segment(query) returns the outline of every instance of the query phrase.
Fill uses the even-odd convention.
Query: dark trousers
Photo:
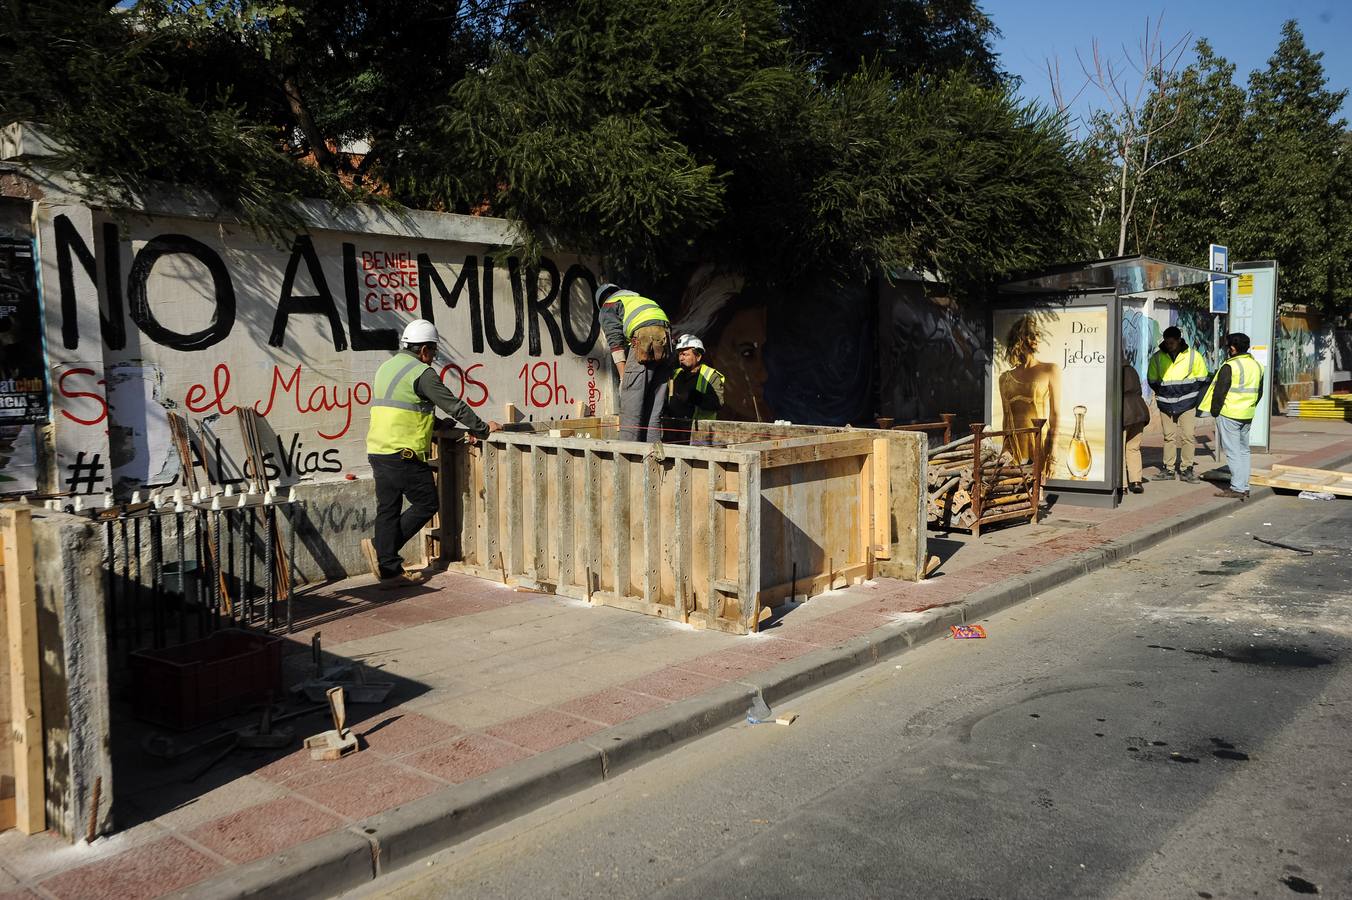
[[[381,577],[390,577],[404,571],[400,549],[422,529],[438,510],[437,492],[431,468],[416,457],[405,458],[398,454],[368,455],[375,481],[377,503],[374,542]],[[409,505],[407,509],[402,509],[402,501],[407,498]]]

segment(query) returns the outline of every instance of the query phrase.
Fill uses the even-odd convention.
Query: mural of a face
[[[766,402],[764,392],[767,376],[764,360],[764,351],[766,336],[766,310],[763,305],[738,309],[722,323],[712,343],[706,360],[725,375],[725,401],[719,417],[730,420],[751,421],[772,421],[773,416]]]

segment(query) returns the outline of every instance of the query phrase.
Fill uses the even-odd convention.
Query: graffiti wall
[[[611,372],[591,298],[596,280],[591,268],[576,258],[542,258],[536,266],[494,249],[491,221],[417,213],[412,225],[369,231],[316,229],[280,248],[243,228],[188,218],[116,218],[79,206],[43,206],[37,215],[56,450],[50,489],[84,494],[174,483],[180,465],[167,428],[167,412],[176,411],[195,423],[214,477],[222,484],[247,479],[235,410],[249,406],[265,418],[266,473],[282,485],[368,475],[364,445],[375,370],[396,349],[399,332],[414,317],[434,320],[442,338],[436,366],[444,383],[487,420],[502,420],[508,403],[525,419],[572,416],[577,404],[605,409]]]
[[[1322,351],[1326,353],[1327,336],[1321,337],[1322,326],[1318,315],[1301,311],[1285,311],[1279,314],[1276,332],[1275,375],[1275,388],[1277,411],[1283,412],[1288,401],[1309,399],[1319,394],[1319,365]]]
[[[984,420],[985,371],[989,362],[984,314],[970,314],[944,298],[930,298],[922,281],[902,281],[892,285],[882,284],[879,291],[880,414],[902,423],[938,421],[942,413],[955,413],[959,427]]]

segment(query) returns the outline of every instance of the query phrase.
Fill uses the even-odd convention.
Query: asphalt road
[[[375,883],[358,894],[399,898],[731,897],[1180,898],[1352,896],[1352,501],[1318,502],[1284,497],[1236,506],[1234,515],[988,620],[987,640],[939,640],[784,705],[801,716],[792,726],[734,726]],[[1255,535],[1313,551],[1311,556],[1261,543]]]

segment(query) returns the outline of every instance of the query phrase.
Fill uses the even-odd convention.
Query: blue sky
[[[1097,38],[1105,55],[1123,56],[1123,44],[1135,49],[1144,33],[1148,17],[1153,24],[1162,15],[1162,34],[1168,46],[1190,32],[1189,46],[1199,37],[1206,37],[1216,53],[1237,65],[1236,81],[1243,85],[1250,70],[1265,67],[1280,38],[1280,27],[1286,19],[1297,19],[1311,49],[1324,52],[1323,63],[1331,89],[1352,89],[1352,3],[1347,0],[1266,0],[1180,0],[1168,6],[1090,0],[981,0],[980,4],[1004,35],[995,43],[1004,69],[1023,78],[1024,97],[1051,102],[1045,62],[1051,57],[1059,58],[1063,84],[1070,95],[1085,81],[1076,54],[1077,49],[1088,62],[1092,41]],[[1344,103],[1343,116],[1352,114],[1352,102]],[[1081,111],[1090,94],[1086,92],[1076,110]]]

